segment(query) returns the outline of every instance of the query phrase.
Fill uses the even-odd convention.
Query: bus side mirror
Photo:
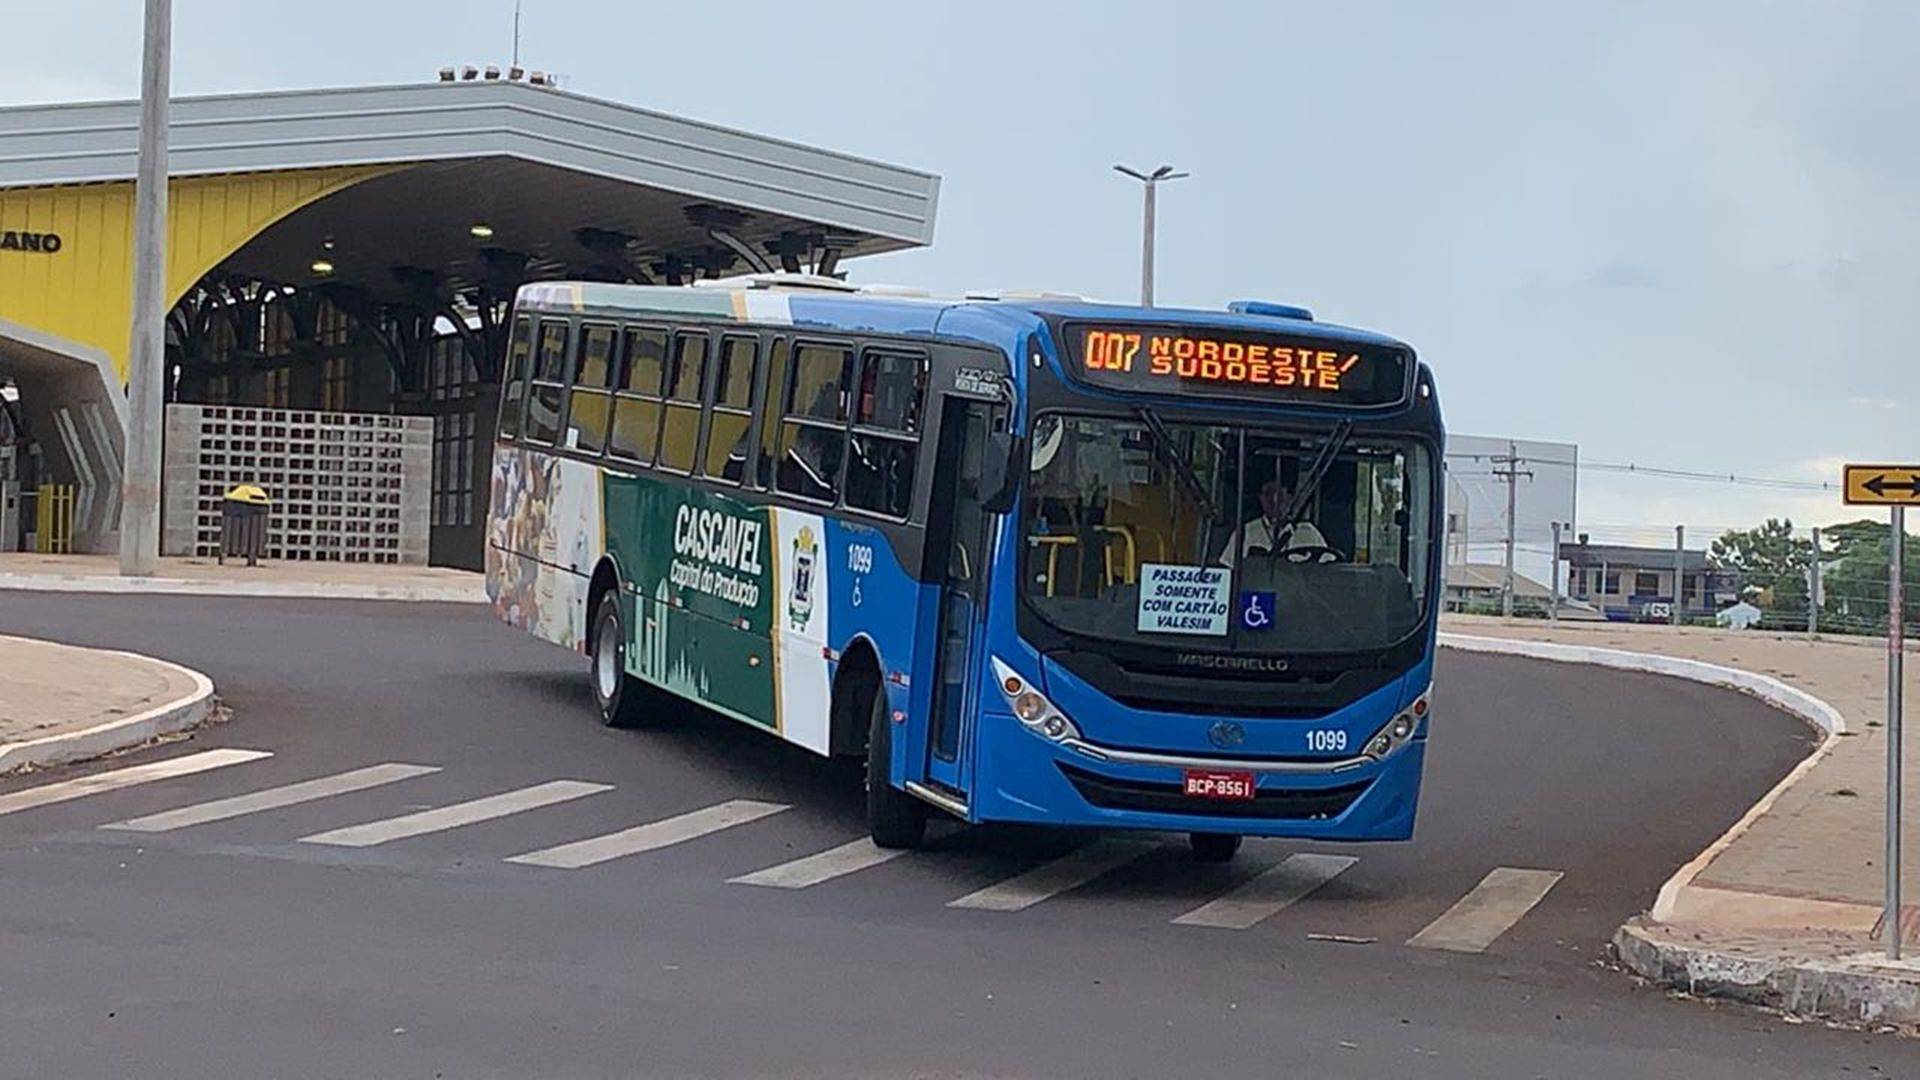
[[[990,513],[1005,514],[1014,508],[1018,489],[1019,462],[1024,456],[1024,439],[1004,431],[988,433],[981,466],[979,488],[983,509]]]

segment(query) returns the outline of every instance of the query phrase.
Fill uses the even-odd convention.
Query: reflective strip
[[[1472,890],[1407,942],[1410,946],[1464,952],[1481,952],[1513,926],[1532,909],[1564,875],[1559,871],[1501,867],[1493,870]]]
[[[216,749],[151,763],[106,771],[82,777],[0,795],[0,815],[141,784],[252,761],[272,756],[271,752],[243,749]]]
[[[1000,911],[1020,911],[1059,894],[1072,890],[1140,857],[1160,845],[1138,841],[1103,839],[1009,879],[949,902],[948,907]]]
[[[745,800],[733,800],[716,805],[608,834],[509,857],[506,862],[562,869],[575,869],[680,843],[784,811],[788,805]]]
[[[731,879],[731,883],[790,889],[805,888],[884,863],[908,853],[905,849],[884,849],[877,846],[867,837],[808,856]]]
[[[374,787],[440,771],[437,767],[392,763],[379,765],[228,798],[206,802],[102,826],[107,829],[149,832],[162,832],[290,806]]]
[[[1298,853],[1220,897],[1173,920],[1175,924],[1232,929],[1248,929],[1308,895],[1356,863],[1354,857],[1311,853]]]
[[[561,780],[444,807],[324,832],[300,838],[300,842],[355,847],[365,847],[480,822],[582,797],[611,789],[611,785]]]

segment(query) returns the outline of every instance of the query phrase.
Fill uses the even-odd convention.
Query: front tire
[[[1190,843],[1193,857],[1197,862],[1208,863],[1221,863],[1229,861],[1234,857],[1241,845],[1242,837],[1234,834],[1208,833],[1190,833]]]
[[[889,849],[916,848],[923,841],[928,815],[928,806],[891,783],[891,726],[886,696],[882,687],[874,686],[871,698],[866,774],[866,802],[870,835],[876,846]]]
[[[639,680],[627,674],[626,657],[628,638],[616,590],[609,590],[602,598],[595,616],[591,665],[591,682],[601,722],[608,727],[627,728],[638,726],[643,720],[641,713],[646,689]]]

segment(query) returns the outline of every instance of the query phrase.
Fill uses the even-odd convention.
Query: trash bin
[[[222,541],[218,562],[223,565],[227,556],[245,556],[249,567],[257,566],[259,558],[264,554],[267,516],[271,500],[263,488],[252,484],[241,484],[227,491],[223,498]]]

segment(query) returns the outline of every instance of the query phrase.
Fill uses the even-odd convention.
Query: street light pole
[[[1192,175],[1187,172],[1175,172],[1172,166],[1163,164],[1151,173],[1145,173],[1116,163],[1115,171],[1142,182],[1144,191],[1141,287],[1141,307],[1152,307],[1154,300],[1154,278],[1157,186],[1160,182],[1180,179]]]
[[[120,536],[120,570],[123,576],[152,576],[158,565],[162,420],[165,386],[166,233],[171,0],[146,0],[137,175],[133,297],[129,358],[129,390]]]

